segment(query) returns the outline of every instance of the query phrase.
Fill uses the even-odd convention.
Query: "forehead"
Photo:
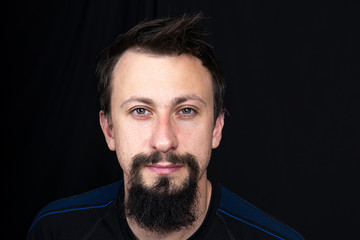
[[[162,101],[171,101],[172,99],[182,95],[192,95],[197,96],[209,103],[213,104],[213,99],[211,75],[198,58],[187,54],[166,56],[162,55],[154,55],[130,50],[124,53],[117,63],[114,70],[113,75],[112,86],[113,90],[112,99],[115,98],[120,101],[124,101],[129,98],[135,96],[140,96]]]

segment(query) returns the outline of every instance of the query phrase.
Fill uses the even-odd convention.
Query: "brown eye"
[[[143,108],[137,108],[133,110],[135,114],[141,115],[146,114],[147,110]]]

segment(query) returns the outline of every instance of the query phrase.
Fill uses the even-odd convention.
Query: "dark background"
[[[208,38],[222,66],[227,82],[226,105],[230,115],[226,119],[222,142],[219,149],[215,149],[208,175],[266,212],[280,219],[303,234],[306,239],[354,239],[358,235],[359,215],[359,119],[359,31],[359,6],[348,1],[331,2],[277,1],[214,1],[118,0],[98,1],[94,0],[30,1],[7,1],[6,40],[6,78],[2,80],[3,120],[2,129],[4,140],[2,181],[7,203],[3,207],[4,239],[23,239],[37,212],[50,201],[86,191],[121,179],[122,174],[114,153],[108,150],[98,123],[99,104],[94,71],[100,52],[118,35],[142,20],[165,16],[175,16],[188,11],[203,11],[210,19],[204,23],[210,33]]]

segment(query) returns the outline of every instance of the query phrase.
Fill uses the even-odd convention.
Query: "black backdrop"
[[[306,3],[302,1],[213,1],[119,0],[97,1],[93,0],[33,1],[8,1],[6,28],[6,77],[3,81],[3,115],[2,134],[5,139],[3,159],[4,165],[2,179],[6,193],[6,203],[3,207],[4,239],[23,239],[36,213],[47,203],[56,199],[83,192],[120,179],[122,174],[114,153],[108,150],[98,123],[98,98],[94,70],[101,50],[111,42],[118,33],[125,31],[141,20],[164,16],[173,16],[189,11],[203,11],[210,19],[204,23],[211,34],[208,38],[221,62],[227,82],[226,104],[230,115],[226,119],[222,144],[213,154],[209,175],[255,205],[292,226],[309,239],[354,239],[359,223],[358,191],[359,145],[359,89],[356,85],[359,79],[358,7],[350,2],[329,3]]]

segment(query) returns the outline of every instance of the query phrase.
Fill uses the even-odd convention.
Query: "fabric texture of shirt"
[[[103,240],[122,239],[131,240],[135,239],[126,221],[124,207],[124,188],[123,181],[119,181],[112,184],[75,196],[58,200],[46,206],[39,212],[30,228],[27,236],[27,240],[40,240],[44,239],[59,240],[78,240],[82,239],[91,240],[99,239]],[[212,194],[209,208],[205,219],[200,227],[189,239],[193,240],[197,239],[246,240],[256,240],[287,239],[296,240],[303,239],[300,234],[247,202],[224,187],[219,184],[213,184]]]

